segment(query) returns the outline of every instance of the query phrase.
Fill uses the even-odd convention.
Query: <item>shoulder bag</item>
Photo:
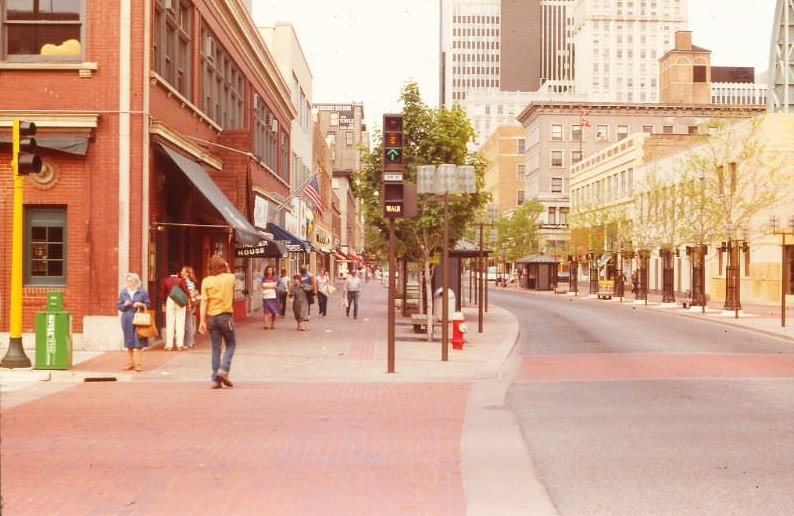
[[[174,285],[171,289],[169,293],[169,298],[173,300],[177,304],[181,307],[185,307],[188,301],[188,297],[182,288],[178,285]]]

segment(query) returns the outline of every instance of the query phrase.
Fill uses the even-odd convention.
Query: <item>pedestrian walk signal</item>
[[[403,118],[402,114],[383,114],[383,171],[403,171]]]

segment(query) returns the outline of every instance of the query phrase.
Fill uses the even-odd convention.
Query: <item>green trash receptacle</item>
[[[49,292],[47,295],[46,308],[44,312],[37,312],[35,316],[35,369],[69,369],[72,364],[72,321],[70,313],[63,311],[63,298],[61,292]]]

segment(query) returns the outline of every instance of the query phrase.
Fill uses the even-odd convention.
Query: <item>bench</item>
[[[600,299],[611,300],[613,295],[613,293],[612,292],[604,291],[600,291],[596,293],[599,300]]]
[[[412,324],[414,333],[427,333],[427,314],[411,314],[411,320]],[[433,317],[433,324],[437,324],[441,322],[437,317]]]

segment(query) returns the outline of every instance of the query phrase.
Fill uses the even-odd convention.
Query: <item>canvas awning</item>
[[[218,211],[227,223],[233,228],[237,242],[242,244],[255,245],[264,239],[259,232],[240,212],[220,189],[204,170],[202,166],[179,153],[165,146],[160,146],[170,159],[188,178],[193,184]]]

